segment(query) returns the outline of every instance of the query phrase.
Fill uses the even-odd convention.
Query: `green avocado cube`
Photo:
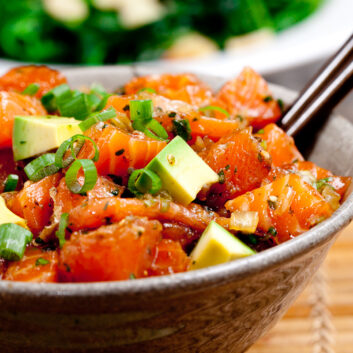
[[[16,161],[32,157],[60,146],[62,142],[73,136],[73,135],[83,133],[79,127],[80,122],[75,119],[55,116],[16,116],[14,120],[13,137],[13,148],[14,158]]]
[[[177,136],[148,164],[147,168],[157,174],[160,178],[162,182],[162,189],[167,190],[174,200],[182,204],[186,205],[192,202],[196,197],[198,193],[204,185],[211,184],[218,182],[219,178],[218,174],[213,171],[181,137]]]
[[[197,244],[190,255],[191,261],[190,269],[193,270],[208,267],[255,254],[256,252],[249,247],[221,226],[212,220],[201,236]]]

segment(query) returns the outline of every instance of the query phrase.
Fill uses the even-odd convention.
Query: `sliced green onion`
[[[91,93],[93,93],[100,96],[104,96],[104,95],[108,94],[108,93],[102,85],[98,83],[93,83],[91,86]]]
[[[11,261],[18,261],[23,257],[26,246],[32,239],[33,237],[32,233],[28,230],[22,227],[12,223],[9,223],[0,225],[0,258]]]
[[[79,141],[75,147],[73,149],[68,157],[64,159],[64,157],[66,153],[71,147],[71,138],[67,140],[66,140],[62,143],[58,149],[55,154],[55,165],[59,168],[65,168],[69,166],[76,158],[84,143],[84,141]],[[72,154],[73,152],[74,156]]]
[[[71,140],[70,145],[71,153],[72,157],[76,158],[75,151],[74,143],[77,141],[82,141],[86,140],[91,142],[92,143],[95,150],[94,157],[91,159],[95,162],[98,161],[99,157],[99,151],[97,145],[93,139],[89,137],[84,135],[78,134],[79,135],[75,135],[69,140]]]
[[[230,116],[229,112],[222,108],[218,106],[210,105],[208,106],[207,106],[199,108],[200,113],[201,112],[212,111],[218,111],[224,114],[228,117]]]
[[[60,168],[55,165],[55,153],[48,153],[43,155],[42,155],[31,162],[25,166],[24,170],[28,178],[32,181],[38,181],[42,179],[47,176],[54,174],[58,172]]]
[[[135,130],[137,130],[142,131],[145,135],[154,139],[164,140],[162,141],[168,140],[168,134],[161,124],[156,120],[152,119],[147,121],[135,120],[132,125]]]
[[[41,257],[37,259],[35,263],[36,266],[44,266],[50,263],[50,261],[44,258]]]
[[[18,184],[19,178],[19,176],[14,174],[9,174],[5,182],[4,191],[5,192],[10,192],[15,190]]]
[[[174,135],[177,135],[181,137],[186,141],[189,141],[191,138],[191,129],[189,121],[184,119],[179,120],[175,119],[174,121],[173,119],[173,131]]]
[[[142,92],[147,92],[155,94],[157,93],[155,89],[149,87],[146,87],[142,88],[137,92],[138,94]]]
[[[100,98],[100,102],[95,109],[97,111],[101,111],[106,105],[108,99],[111,95],[104,89],[104,87],[99,84],[94,84],[91,86],[91,90],[90,93],[95,95]]]
[[[110,95],[100,86],[93,86],[89,94],[86,94],[77,90],[71,90],[67,83],[54,88],[42,97],[42,103],[49,112],[59,111],[62,116],[74,117],[78,120],[84,120],[93,111],[102,110],[106,104],[106,102]]]
[[[89,129],[90,127],[99,122],[103,122],[113,118],[117,116],[116,110],[112,107],[111,107],[99,113],[95,113],[90,115],[86,120],[82,121],[79,125],[80,128],[83,132]]]
[[[91,108],[86,94],[82,93],[83,92],[74,91],[74,94],[69,97],[60,100],[60,103],[58,103],[58,107],[59,111],[62,116],[73,117],[78,120],[84,120],[91,112]]]
[[[37,93],[40,88],[40,85],[36,83],[31,83],[33,84],[28,85],[25,90],[23,90],[22,94],[24,95],[28,95],[33,96]]]
[[[99,120],[95,117],[90,117],[80,123],[79,126],[82,132],[84,132],[90,128],[92,126],[99,122]]]
[[[72,94],[70,88],[67,84],[63,84],[54,88],[48,92],[41,98],[41,102],[48,112],[53,112],[57,110],[58,110],[58,104],[62,101],[64,101],[72,96]]]
[[[95,185],[98,178],[97,170],[93,161],[89,159],[79,159],[75,160],[68,170],[65,176],[65,181],[67,186],[72,193],[79,194],[84,193],[92,189]],[[80,169],[83,169],[84,177],[84,182],[82,186],[77,180],[77,176]]]
[[[132,125],[135,130],[141,131],[147,136],[155,139],[164,140],[168,140],[168,134],[161,124],[156,120],[152,118],[153,111],[153,107],[152,100],[130,100],[130,117],[133,122]]]
[[[63,248],[62,247],[66,241],[65,236],[65,232],[68,225],[68,220],[69,214],[67,213],[63,213],[61,216],[58,229],[56,233],[56,237],[58,238],[60,248]]]
[[[112,94],[107,94],[105,95],[104,95],[96,109],[96,111],[101,111],[106,105],[108,100],[111,95]]]
[[[131,100],[130,103],[130,117],[132,121],[137,120],[151,120],[153,115],[153,105],[152,100]]]
[[[88,104],[90,106],[90,110],[92,111],[95,111],[100,103],[101,102],[101,98],[100,97],[93,93],[90,93],[86,95]]]
[[[146,193],[155,194],[159,192],[162,187],[162,183],[161,180],[157,174],[147,169],[142,169],[136,170],[130,175],[128,182],[128,187],[130,191],[136,195],[140,195]]]
[[[111,107],[101,112],[97,113],[94,114],[98,121],[102,121],[103,122],[113,118],[117,115],[115,108]]]
[[[77,134],[66,140],[62,143],[58,149],[55,154],[55,165],[59,168],[66,168],[76,159],[79,152],[83,146],[85,141],[86,140],[90,141],[93,145],[95,152],[93,159],[94,162],[98,161],[99,157],[99,151],[97,146],[94,140],[87,136],[81,134]],[[64,159],[65,154],[69,150],[71,150],[71,154]]]

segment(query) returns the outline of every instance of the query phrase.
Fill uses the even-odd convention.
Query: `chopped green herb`
[[[249,234],[248,237],[248,241],[252,244],[256,245],[258,242],[258,237],[254,234]]]
[[[239,122],[243,122],[244,121],[244,117],[238,114],[237,116],[236,114],[236,118],[239,120],[241,121]]]
[[[71,272],[71,269],[69,265],[65,263],[62,264],[66,267],[65,268],[66,272]]]
[[[175,112],[171,112],[167,115],[171,118],[174,118],[175,117],[177,113]]]
[[[117,156],[123,155],[122,154],[126,151],[123,149],[121,149],[115,152],[116,157]]]
[[[268,230],[268,234],[269,234],[275,237],[276,235],[277,237],[277,230],[273,227],[271,226]]]
[[[50,263],[51,262],[46,259],[42,258],[38,258],[35,263],[36,266],[42,266],[46,265]]]
[[[298,163],[298,159],[295,159],[291,162],[294,164],[294,163]]]
[[[131,279],[136,279],[136,277],[132,272],[129,277]]]
[[[261,129],[257,131],[257,134],[264,134],[264,129]]]
[[[219,182],[220,184],[224,184],[225,182],[225,175],[223,169],[218,173],[219,178]]]
[[[277,99],[277,102],[282,113],[284,112],[284,103],[282,99]]]
[[[328,182],[332,181],[332,178],[330,177],[326,177],[328,178],[323,178],[318,180],[314,183],[314,187],[319,191],[321,191],[322,190],[324,186],[331,185]]]
[[[174,135],[182,137],[185,141],[189,141],[191,138],[191,129],[189,121],[184,119],[178,120],[174,119],[176,120],[173,120],[173,131]]]
[[[229,170],[230,166],[229,164],[227,165],[226,165],[224,169],[227,170]]]
[[[263,98],[264,103],[265,102],[269,102],[273,101],[273,97],[271,96],[267,96]]]
[[[128,105],[127,105],[123,107],[123,109],[125,112],[130,110],[130,106]]]
[[[234,174],[236,174],[238,170],[237,167],[234,169]]]

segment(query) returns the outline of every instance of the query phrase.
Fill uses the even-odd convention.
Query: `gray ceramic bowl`
[[[303,289],[323,261],[327,252],[340,231],[353,217],[353,194],[351,194],[333,216],[299,237],[274,248],[244,259],[206,269],[163,277],[129,281],[85,284],[37,284],[0,281],[0,338],[1,352],[142,352],[243,352],[276,323]],[[353,175],[353,126],[342,117],[332,115],[328,123],[323,127],[310,156],[313,161],[340,174]],[[78,69],[66,72],[72,84],[77,87],[99,81],[110,90],[120,86],[136,73],[147,73],[144,69],[125,67]],[[273,85],[273,93],[288,103],[293,99],[294,93]],[[202,77],[216,89],[222,84],[222,80],[212,77]]]

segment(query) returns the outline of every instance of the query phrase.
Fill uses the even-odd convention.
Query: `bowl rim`
[[[96,297],[108,295],[120,296],[129,295],[153,295],[160,294],[164,295],[168,292],[175,293],[177,289],[183,288],[182,293],[197,291],[205,287],[212,287],[232,281],[238,281],[259,273],[266,272],[289,262],[296,258],[299,258],[332,240],[336,234],[346,226],[353,218],[353,191],[338,209],[326,220],[299,236],[276,246],[251,256],[226,263],[202,269],[169,275],[132,280],[101,282],[75,283],[34,283],[0,280],[0,294],[25,296],[70,297]],[[114,70],[118,71],[128,69],[133,71],[137,68],[142,71],[144,67],[134,66],[107,66],[103,67],[75,68],[63,70],[65,74],[71,75],[84,72],[88,74],[92,71],[108,72]],[[270,84],[273,87],[285,91],[288,96],[295,96],[295,92],[282,86]],[[209,77],[217,80],[217,76],[206,74],[197,76]],[[335,114],[331,115],[336,118],[341,116]]]

